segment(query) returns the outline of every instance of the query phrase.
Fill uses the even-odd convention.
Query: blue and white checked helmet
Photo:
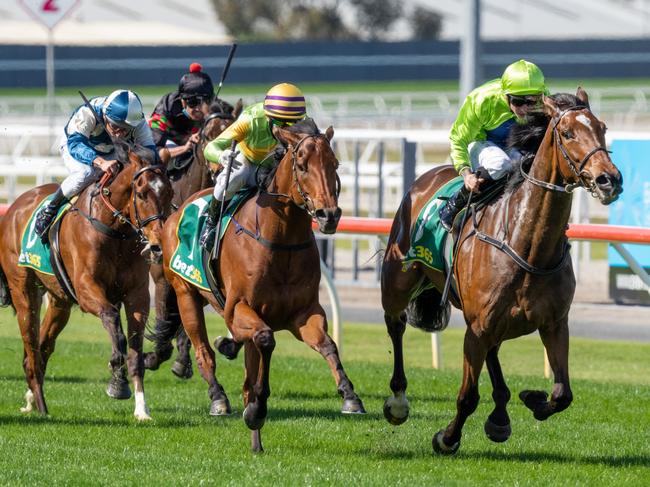
[[[144,119],[143,109],[142,104],[138,96],[133,92],[129,90],[116,90],[109,95],[104,102],[103,107],[104,116],[112,123],[118,126],[126,128],[134,128],[140,124]]]

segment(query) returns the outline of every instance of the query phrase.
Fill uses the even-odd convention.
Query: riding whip
[[[89,101],[86,97],[82,92],[83,91],[79,90],[79,93],[84,102],[84,105],[91,110],[97,123],[101,126],[105,128],[105,125],[102,119],[98,116],[96,112],[93,108]]]
[[[231,144],[231,152],[228,159],[228,166],[226,170],[226,177],[222,203],[220,207],[219,215],[216,228],[215,242],[210,260],[213,261],[217,261],[220,245],[220,235],[223,215],[226,204],[226,191],[227,193],[233,163],[238,152],[235,152],[237,141],[233,140]]]
[[[448,274],[447,274],[443,291],[440,302],[440,306],[445,306],[447,302],[451,283],[456,256],[461,238],[462,231],[466,222],[466,220],[470,210],[469,210],[471,203],[473,192],[470,191],[466,207],[466,210],[461,221],[461,224],[459,228],[458,237],[453,246],[452,256],[451,263]],[[452,229],[451,233],[453,238],[453,221],[452,224]]]
[[[233,57],[237,47],[237,43],[233,43],[230,49],[226,64],[225,64],[219,84],[215,94],[215,98],[217,98],[227,75]]]

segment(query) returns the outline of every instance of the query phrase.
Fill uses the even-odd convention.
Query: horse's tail
[[[6,307],[11,305],[13,308],[13,305],[9,288],[7,279],[0,265],[0,307]]]
[[[428,332],[441,331],[445,329],[449,323],[451,311],[451,307],[448,300],[443,307],[440,303],[441,293],[435,288],[431,288],[423,291],[412,299],[406,309],[407,321],[410,325]]]

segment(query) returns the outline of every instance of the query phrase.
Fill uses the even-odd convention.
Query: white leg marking
[[[24,397],[26,404],[25,406],[20,408],[21,413],[27,413],[32,412],[35,408],[36,404],[35,403],[34,395],[30,389],[28,389]]]
[[[135,407],[134,416],[140,421],[147,421],[152,419],[150,415],[149,416],[149,411],[147,406],[145,400],[144,392],[140,392],[136,391],[135,394]]]

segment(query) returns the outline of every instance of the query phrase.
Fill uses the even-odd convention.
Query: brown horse
[[[503,341],[539,330],[554,374],[554,384],[550,399],[545,391],[523,391],[519,396],[539,421],[567,408],[572,400],[568,370],[568,314],[575,290],[575,281],[565,232],[570,214],[573,188],[583,186],[604,204],[613,202],[622,191],[622,178],[605,149],[605,126],[589,109],[587,94],[580,87],[576,96],[562,94],[544,98],[545,127],[540,132],[543,137],[528,173],[521,168],[519,181],[511,181],[501,197],[467,220],[476,222],[462,227],[454,268],[459,298],[452,304],[462,309],[467,326],[464,342],[464,362],[462,383],[457,400],[457,415],[451,423],[433,437],[433,448],[437,453],[452,454],[459,448],[462,428],[466,420],[475,410],[479,402],[478,381],[482,366],[486,362],[493,388],[494,409],[485,422],[485,431],[489,439],[498,442],[507,440],[511,431],[506,405],[510,398],[498,358],[499,347]],[[403,264],[404,257],[409,249],[412,228],[421,209],[440,186],[456,175],[451,167],[430,170],[416,181],[405,196],[394,220],[382,268],[382,300],[387,328],[394,347],[394,369],[390,385],[393,395],[386,400],[383,412],[390,423],[401,424],[408,418],[409,408],[405,393],[407,385],[403,364],[402,338],[406,322],[427,315],[432,322],[449,312],[440,302],[444,276],[419,264]],[[424,283],[432,283],[435,288],[413,297]]]
[[[124,168],[109,184],[107,174],[100,182],[85,189],[60,223],[59,241],[61,257],[82,311],[98,316],[109,333],[112,345],[110,364],[112,375],[107,391],[108,396],[124,400],[131,396],[125,370],[126,364],[135,388],[135,417],[140,420],[150,419],[144,395],[143,377],[144,373],[142,346],[144,328],[149,312],[148,272],[149,265],[144,256],[160,261],[162,254],[160,243],[163,221],[171,209],[171,186],[161,166],[151,165],[151,152],[138,148],[132,149],[116,143],[116,153]],[[11,293],[3,304],[12,304],[15,309],[24,345],[24,370],[29,390],[26,395],[27,405],[22,410],[26,413],[36,407],[40,413],[47,414],[43,385],[46,366],[55,346],[55,340],[67,323],[75,300],[63,288],[56,277],[17,265],[21,247],[21,237],[32,212],[45,197],[56,190],[57,185],[49,184],[27,191],[11,205],[2,221],[0,237],[0,264],[5,276],[0,285]],[[120,308],[123,303],[128,321],[128,341],[122,330]],[[39,328],[41,301],[46,291],[49,298],[45,316]],[[51,229],[50,240],[55,235]]]
[[[157,370],[161,363],[169,359],[173,351],[172,340],[175,336],[178,354],[171,370],[179,378],[190,378],[192,374],[190,352],[191,344],[183,329],[175,297],[163,273],[162,264],[153,264],[150,272],[155,284],[156,332],[151,338],[156,344],[154,352],[145,353],[145,368],[153,370]],[[234,107],[221,100],[214,101],[210,107],[211,114],[206,117],[199,133],[199,143],[194,146],[192,156],[183,167],[171,170],[169,175],[173,191],[172,207],[178,208],[193,194],[203,189],[213,186],[213,172],[203,154],[206,145],[224,131],[241,113],[243,106],[241,98]],[[163,161],[168,161],[170,157],[163,157]]]
[[[244,344],[246,374],[243,388],[245,424],[252,430],[252,451],[262,451],[260,432],[267,414],[267,401],[270,394],[269,380],[270,360],[275,346],[274,331],[288,330],[299,340],[303,341],[326,359],[335,379],[338,392],[344,399],[342,411],[346,413],[363,413],[363,406],[342,366],[336,345],[327,333],[327,319],[318,299],[320,275],[319,254],[311,227],[312,218],[316,219],[322,233],[335,233],[341,211],[337,204],[339,186],[337,172],[338,162],[330,146],[333,130],[330,126],[323,136],[310,119],[287,129],[273,128],[276,139],[288,145],[288,150],[274,172],[268,177],[269,183],[241,207],[235,215],[240,231],[231,223],[223,237],[218,264],[214,270],[226,299],[222,309],[213,295],[195,287],[170,270],[170,259],[178,243],[176,231],[180,210],[170,218],[164,227],[163,248],[165,274],[175,290],[184,327],[196,350],[197,363],[203,377],[208,382],[212,414],[228,414],[230,406],[226,395],[215,376],[215,354],[209,343],[202,309],[207,300],[223,316],[235,342]],[[197,196],[208,194],[206,190]]]

